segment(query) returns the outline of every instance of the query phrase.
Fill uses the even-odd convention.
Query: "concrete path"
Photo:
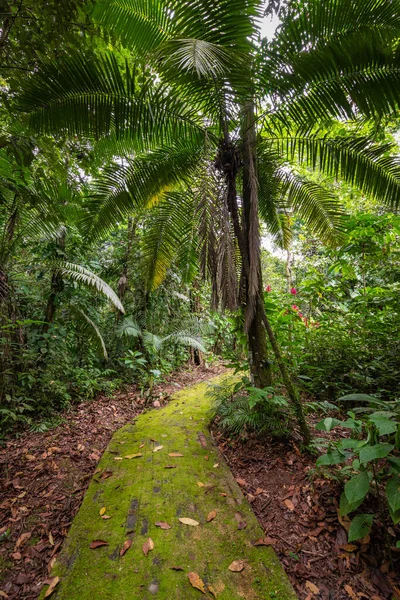
[[[249,505],[243,496],[228,467],[212,442],[208,430],[210,401],[206,394],[208,381],[178,392],[165,408],[150,411],[116,432],[104,454],[51,575],[54,587],[52,600],[189,600],[199,598],[226,600],[260,600],[265,599],[294,600],[296,596],[272,547],[252,545],[264,535]],[[46,586],[40,598],[50,591]]]

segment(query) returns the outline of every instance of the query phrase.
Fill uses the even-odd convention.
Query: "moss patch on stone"
[[[210,591],[204,594],[192,587],[187,576],[189,572],[196,572],[208,586],[212,586],[218,600],[258,600],[271,598],[293,600],[296,596],[276,555],[271,547],[255,547],[251,543],[264,535],[254,515],[222,457],[212,443],[208,430],[210,404],[206,382],[178,392],[166,407],[143,414],[135,422],[120,429],[113,437],[99,464],[100,470],[93,479],[51,575],[60,577],[60,583],[52,597],[56,600],[132,600],[189,600],[202,597],[210,600],[214,597]],[[232,572],[227,568],[234,560],[246,560],[243,572]],[[149,537],[154,541],[154,549],[145,556],[141,548]],[[239,510],[248,527],[239,530],[235,515]],[[178,520],[185,516],[200,523],[195,527],[184,525]],[[93,540],[105,540],[109,545],[91,550],[90,545]],[[132,540],[132,546],[120,557],[120,550],[127,539]],[[172,528],[164,530],[154,524],[160,521],[167,522]],[[207,523],[207,515],[215,509],[217,518]],[[103,507],[111,518],[106,520],[99,515]],[[136,453],[143,454],[137,458],[123,458]],[[183,457],[170,457],[169,453],[181,453]],[[157,446],[164,446],[159,451],[153,452]],[[171,567],[182,567],[182,572]]]

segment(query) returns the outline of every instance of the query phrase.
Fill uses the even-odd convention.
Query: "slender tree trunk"
[[[248,296],[247,319],[251,322],[248,330],[249,338],[249,343],[259,341],[256,337],[250,341],[252,327],[264,325],[267,334],[283,379],[288,394],[294,409],[305,445],[310,443],[310,432],[304,416],[302,405],[298,392],[291,379],[282,356],[279,346],[265,311],[263,299],[261,265],[261,244],[259,234],[257,176],[256,169],[256,136],[254,106],[253,102],[246,102],[244,109],[245,113],[243,139],[243,152],[244,156],[243,165],[243,226],[248,252]],[[255,371],[254,364],[268,372],[268,365],[262,362],[268,358],[260,353],[253,353],[253,371]],[[265,348],[266,343],[264,335]]]
[[[243,142],[243,229],[248,265],[248,271],[245,275],[246,279],[246,304],[247,308],[245,321],[248,341],[250,372],[253,385],[262,388],[272,385],[272,380],[270,363],[268,359],[268,350],[265,331],[262,318],[262,314],[257,298],[263,296],[263,288],[261,268],[261,252],[259,232],[257,179],[256,166],[257,159],[256,152],[256,136],[253,103],[249,102],[245,104]]]
[[[191,311],[194,316],[199,316],[200,312],[200,302],[199,283],[199,279],[195,278],[189,292],[190,304]],[[201,366],[203,363],[203,359],[202,352],[197,348],[190,348],[190,359],[192,363],[196,366]]]
[[[132,251],[133,243],[136,229],[132,217],[129,217],[128,220],[127,240],[126,253],[124,258],[123,269],[120,278],[118,282],[118,294],[121,301],[123,303],[127,291],[129,287],[129,263]],[[118,316],[121,317],[122,313]]]
[[[62,274],[57,269],[52,275],[50,293],[46,307],[44,320],[43,333],[47,333],[50,327],[54,322],[56,313],[58,306],[58,299],[60,294],[64,289],[64,284]],[[63,251],[65,249],[66,233],[64,228],[57,240],[57,247]]]

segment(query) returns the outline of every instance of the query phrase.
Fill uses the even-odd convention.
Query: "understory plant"
[[[340,500],[340,516],[344,517],[351,514],[371,500],[370,505],[376,508],[377,515],[371,512],[357,513],[352,519],[349,531],[349,541],[361,539],[370,532],[375,516],[384,522],[389,513],[394,525],[400,524],[400,400],[386,401],[364,394],[350,394],[339,399],[340,402],[350,402],[358,405],[347,412],[347,419],[343,420],[327,417],[318,423],[317,430],[329,431],[338,426],[350,430],[351,435],[329,444],[326,453],[318,458],[316,466],[327,467],[334,467],[335,473],[345,484]]]
[[[239,381],[233,382],[228,380],[220,384],[211,386],[208,393],[212,400],[212,411],[213,419],[217,421],[220,428],[230,435],[246,439],[249,434],[255,434],[258,438],[267,435],[277,438],[289,437],[290,406],[286,398],[278,393],[272,385],[262,389],[251,387],[248,377],[245,376]]]

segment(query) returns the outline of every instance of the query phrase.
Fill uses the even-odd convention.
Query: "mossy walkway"
[[[254,600],[269,599],[292,600],[296,597],[277,557],[271,547],[251,545],[264,535],[250,507],[241,492],[228,467],[212,442],[208,432],[210,400],[206,395],[207,386],[205,382],[178,392],[166,408],[151,411],[139,417],[135,423],[125,426],[115,434],[102,458],[52,574],[60,579],[51,597],[55,600],[150,600],[187,600],[198,598],[225,600],[245,599]],[[203,592],[191,586],[189,572],[194,583],[199,583],[193,573],[197,574],[204,584]],[[240,573],[228,569],[234,561],[246,561],[239,564]],[[191,519],[199,525],[181,523],[179,519]],[[161,522],[170,526],[167,530],[155,525]],[[108,545],[93,544],[96,539]]]

